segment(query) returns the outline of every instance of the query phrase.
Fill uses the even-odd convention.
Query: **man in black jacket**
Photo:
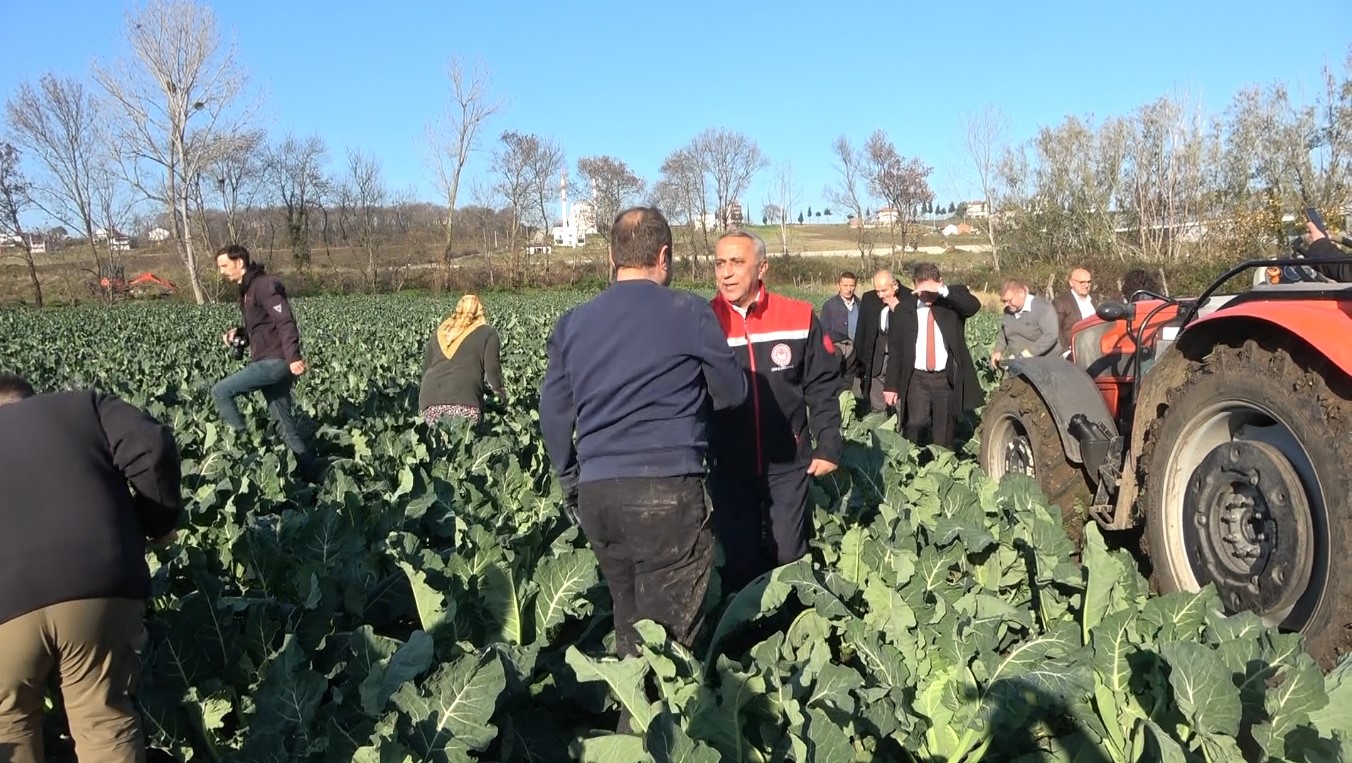
[[[1322,264],[1310,265],[1312,269],[1337,282],[1344,283],[1352,283],[1352,258],[1315,226],[1314,222],[1307,222],[1307,231],[1306,238],[1308,243],[1307,256],[1311,258],[1319,258],[1344,257],[1347,261],[1343,263]]]
[[[917,263],[912,270],[914,289],[899,294],[888,337],[890,358],[884,387],[887,404],[898,406],[905,437],[917,445],[925,428],[930,428],[934,443],[948,449],[954,446],[956,424],[964,412],[979,407],[984,397],[966,341],[965,321],[979,312],[981,303],[964,285],[944,283],[938,267],[931,263]]]
[[[247,248],[237,244],[224,246],[216,254],[217,268],[222,277],[239,285],[243,326],[229,329],[221,338],[228,347],[242,341],[250,348],[250,362],[245,368],[223,379],[212,387],[212,397],[222,418],[237,432],[245,430],[245,423],[235,401],[235,397],[261,390],[283,441],[295,455],[302,477],[316,477],[317,460],[298,430],[293,414],[291,394],[295,378],[305,373],[306,365],[301,354],[299,333],[283,284],[276,277],[266,274],[261,263],[252,263]]]
[[[25,380],[0,374],[0,572],[0,759],[14,763],[36,763],[44,759],[41,715],[47,680],[57,675],[79,760],[144,761],[145,747],[132,697],[140,667],[137,652],[144,641],[143,616],[151,580],[145,557],[147,546],[171,542],[182,511],[179,456],[172,431],[146,413],[112,396],[85,390],[37,395]]]
[[[897,304],[898,285],[891,271],[882,268],[872,276],[873,289],[863,294],[860,299],[860,316],[856,335],[855,354],[857,359],[856,372],[861,384],[861,396],[868,412],[887,412],[890,407],[885,401],[883,388],[889,352],[887,339],[891,312]]]
[[[854,373],[855,359],[853,353],[853,342],[856,331],[859,314],[859,303],[855,293],[857,286],[857,278],[853,272],[845,271],[840,274],[838,281],[838,293],[825,301],[820,310],[820,319],[823,329],[835,345],[842,360],[842,372],[848,377]]]

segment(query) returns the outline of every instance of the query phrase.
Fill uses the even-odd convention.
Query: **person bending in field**
[[[146,745],[133,699],[141,669],[138,653],[146,640],[143,620],[150,584],[146,547],[172,543],[183,511],[178,448],[171,430],[145,412],[113,396],[92,391],[71,391],[38,395],[24,378],[0,373],[0,524],[6,530],[0,536],[0,759],[9,763],[39,763],[45,759],[42,716],[48,682],[56,678],[79,761],[145,761]]]
[[[550,459],[563,487],[566,507],[576,506],[576,518],[596,554],[612,598],[617,650],[622,657],[638,654],[635,622],[646,618],[662,624],[672,638],[690,647],[701,628],[701,609],[709,586],[714,552],[704,480],[709,412],[739,405],[747,398],[747,381],[719,329],[716,317],[702,297],[668,288],[673,270],[672,233],[658,209],[639,207],[620,212],[613,225],[610,256],[616,279],[600,295],[560,316],[548,340],[548,365],[540,393],[540,424]]]
[[[419,407],[426,422],[431,425],[446,419],[463,418],[475,424],[481,419],[485,391],[490,391],[499,398],[505,397],[501,368],[499,334],[487,323],[484,307],[476,295],[465,295],[460,299],[454,312],[443,321],[428,340],[425,351],[424,369],[419,394]]]
[[[301,354],[299,333],[284,286],[276,277],[266,274],[261,264],[251,262],[249,251],[241,245],[233,244],[222,247],[216,254],[216,264],[221,277],[239,285],[243,326],[229,329],[221,338],[228,347],[241,342],[249,347],[250,361],[245,368],[219,381],[211,390],[212,397],[223,420],[237,432],[244,432],[245,423],[236,403],[235,397],[257,391],[261,391],[283,441],[295,456],[300,473],[305,480],[318,477],[318,463],[312,451],[298,431],[292,410],[292,390],[295,379],[306,372],[307,368]]]

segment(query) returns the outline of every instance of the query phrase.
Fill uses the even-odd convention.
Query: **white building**
[[[973,219],[982,218],[987,218],[989,215],[987,207],[987,202],[983,200],[966,201],[966,216]]]
[[[147,238],[152,242],[159,243],[168,240],[171,235],[170,231],[161,227],[157,227],[147,232]]]
[[[582,232],[584,235],[597,233],[595,208],[591,201],[585,199],[574,202],[568,212],[568,224]]]

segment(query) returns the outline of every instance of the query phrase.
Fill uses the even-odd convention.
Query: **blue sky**
[[[605,153],[620,157],[651,182],[665,156],[709,126],[745,131],[772,160],[791,159],[805,206],[822,207],[822,188],[834,180],[830,144],[842,132],[860,143],[876,128],[886,129],[901,152],[933,165],[932,185],[941,202],[976,196],[964,164],[959,126],[962,115],[992,102],[1006,113],[1019,140],[1070,115],[1121,115],[1165,93],[1187,88],[1214,114],[1243,86],[1281,81],[1311,92],[1325,63],[1340,73],[1352,36],[1352,1],[1313,0],[1292,6],[1246,0],[1229,3],[1145,0],[1110,4],[1074,1],[940,3],[742,3],[695,0],[679,3],[336,2],[237,0],[213,3],[221,28],[238,43],[239,58],[266,99],[261,112],[271,135],[320,133],[337,158],[348,145],[371,151],[383,161],[387,182],[434,201],[433,186],[415,147],[415,138],[442,106],[446,91],[445,65],[452,52],[487,62],[505,107],[489,125],[489,140],[505,129],[551,135],[564,145],[571,168],[580,156]],[[93,59],[122,55],[123,14],[134,4],[118,0],[0,0],[0,27],[7,31],[0,76],[0,97],[47,71],[83,76]],[[771,178],[767,170],[744,199],[754,211],[767,196]],[[468,172],[479,176],[488,166],[486,150],[473,159]]]

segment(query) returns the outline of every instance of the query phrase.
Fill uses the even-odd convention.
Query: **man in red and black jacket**
[[[719,294],[710,302],[728,342],[750,379],[750,393],[744,405],[714,414],[711,441],[710,495],[714,506],[715,531],[724,549],[723,585],[726,592],[736,591],[768,569],[797,560],[807,553],[812,524],[808,506],[808,477],[828,474],[840,464],[843,448],[839,397],[842,387],[840,358],[809,304],[766,291],[762,281],[768,266],[764,241],[753,233],[737,230],[722,235],[716,244],[715,263]],[[767,526],[771,550],[762,543]]]

